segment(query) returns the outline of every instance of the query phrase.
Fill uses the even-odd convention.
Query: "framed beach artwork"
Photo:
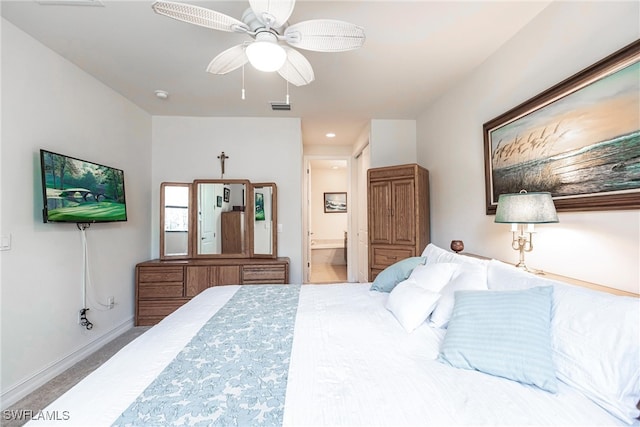
[[[640,208],[640,41],[636,41],[586,69],[483,125],[484,139],[486,201],[486,213],[494,215],[499,195],[505,193],[517,193],[523,189],[529,192],[546,191],[551,192],[557,211],[578,211]]]
[[[324,213],[347,213],[347,192],[324,192]]]

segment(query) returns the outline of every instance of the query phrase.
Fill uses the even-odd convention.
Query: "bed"
[[[630,297],[618,297],[553,282],[492,262],[468,262],[482,265],[492,294],[552,287],[551,348],[557,381],[552,392],[540,386],[487,373],[480,369],[456,367],[443,358],[443,348],[452,346],[447,335],[459,325],[458,306],[464,293],[456,293],[446,327],[436,327],[430,316],[407,330],[407,319],[391,307],[401,292],[372,290],[373,284],[277,285],[220,286],[208,289],[122,349],[119,353],[50,405],[28,425],[126,426],[201,425],[367,426],[420,425],[639,425],[636,403],[640,400],[640,341],[638,299]],[[452,283],[454,272],[445,281],[441,266],[465,262],[431,245],[418,265],[396,277],[394,289],[411,281],[420,269],[439,270],[430,278]],[[566,335],[575,339],[578,345],[558,343]],[[563,316],[558,312],[575,304],[582,306]],[[423,291],[412,302],[431,295]],[[576,367],[575,357],[587,359]]]

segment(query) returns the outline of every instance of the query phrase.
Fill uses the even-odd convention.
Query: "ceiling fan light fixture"
[[[245,50],[246,55],[252,66],[261,71],[272,72],[279,70],[284,64],[286,60],[287,54],[283,48],[277,42],[277,38],[272,34],[268,32],[264,32],[256,35],[256,41],[248,45]]]
[[[292,13],[296,0],[249,0],[249,7],[244,11],[241,21],[211,9],[170,0],[154,0],[152,7],[155,12],[173,19],[216,30],[244,33],[256,40],[234,46],[217,55],[208,65],[207,72],[214,74],[226,74],[250,62],[254,68],[266,72],[276,72],[288,82],[296,86],[306,85],[314,81],[315,77],[311,64],[297,49],[303,49],[321,52],[337,52],[361,48],[365,40],[364,28],[347,22],[329,19],[316,19],[299,22],[290,26],[288,20]],[[71,1],[102,1],[100,0],[67,0]]]

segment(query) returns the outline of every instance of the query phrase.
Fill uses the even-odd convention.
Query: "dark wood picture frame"
[[[347,213],[347,192],[324,192],[324,213]]]
[[[227,187],[225,187],[223,192],[224,196],[224,202],[229,202],[230,198],[230,189]]]
[[[521,191],[551,191],[557,211],[579,211],[633,209],[640,208],[640,128],[637,114],[640,109],[640,94],[638,74],[640,69],[640,40],[638,40],[483,125],[485,173],[486,214],[495,214],[499,194]]]

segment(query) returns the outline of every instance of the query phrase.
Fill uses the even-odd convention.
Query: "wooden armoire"
[[[420,256],[430,239],[429,216],[429,179],[427,170],[416,164],[408,164],[395,166],[368,169],[368,224],[369,246],[369,280],[373,281],[382,270],[400,260],[414,256]]]

